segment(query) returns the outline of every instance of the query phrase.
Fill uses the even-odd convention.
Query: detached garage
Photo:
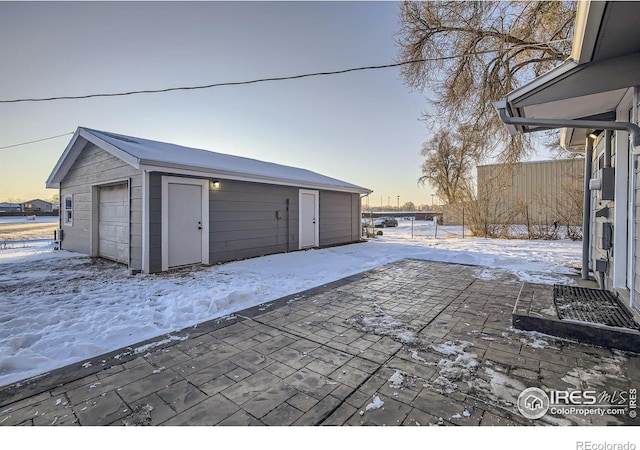
[[[124,263],[133,271],[152,273],[192,264],[209,264],[301,249],[356,242],[360,240],[360,196],[372,192],[367,189],[306,170],[256,160],[79,127],[46,182],[47,188],[59,188],[61,203],[61,248]]]

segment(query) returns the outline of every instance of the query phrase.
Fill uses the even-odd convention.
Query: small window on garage
[[[64,198],[64,224],[67,225],[73,225],[73,195],[66,195]]]

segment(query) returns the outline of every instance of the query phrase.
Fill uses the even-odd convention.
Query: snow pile
[[[375,410],[381,408],[384,404],[384,402],[380,399],[381,398],[377,395],[373,397],[372,402],[366,405],[365,410],[366,411],[370,411]]]
[[[451,416],[451,419],[458,419],[467,418],[471,416],[471,413],[466,409],[460,414],[461,413],[454,414],[456,415]]]
[[[419,339],[414,331],[406,324],[394,318],[383,311],[377,304],[372,304],[373,314],[367,315],[360,314],[347,320],[346,322],[356,326],[363,331],[369,333],[381,336],[386,336],[391,338],[404,344],[409,345],[418,343]]]
[[[404,373],[401,371],[396,369],[394,373],[388,380],[388,382],[390,382],[389,386],[393,389],[399,389],[403,387],[404,377]]]
[[[464,351],[469,347],[473,345],[469,342],[463,341],[446,341],[448,342],[429,346],[435,351],[446,356],[437,363],[440,368],[439,375],[435,381],[439,385],[448,393],[454,392],[457,388],[455,383],[459,381],[468,382],[477,370],[479,363],[477,360],[477,354]]]

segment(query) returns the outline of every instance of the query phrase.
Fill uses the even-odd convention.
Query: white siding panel
[[[100,188],[99,201],[99,228],[98,232],[99,246],[99,255],[103,257],[128,264],[129,260],[129,229],[128,184],[122,184],[114,186],[107,186]]]

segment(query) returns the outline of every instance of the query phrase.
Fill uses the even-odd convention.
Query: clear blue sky
[[[178,2],[50,3],[0,2],[0,26],[3,43],[0,47],[0,99],[85,94],[236,81],[397,62],[398,3],[386,2],[242,2],[182,3]],[[420,171],[419,149],[430,133],[418,117],[428,108],[424,93],[411,92],[403,83],[397,68],[315,78],[186,92],[36,103],[0,104],[0,147],[74,131],[82,126],[271,161],[306,168],[372,189],[371,206],[398,201],[431,204],[431,189],[416,186]],[[71,136],[0,151],[0,202],[8,198],[50,198],[56,191],[44,189],[44,183]]]

